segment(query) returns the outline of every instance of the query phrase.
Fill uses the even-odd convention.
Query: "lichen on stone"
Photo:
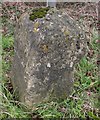
[[[34,34],[35,33],[39,31],[39,28],[36,29],[35,27],[33,30]]]
[[[34,20],[38,18],[42,18],[45,17],[45,16],[47,13],[49,9],[48,7],[44,8],[38,8],[34,9],[30,15],[30,20],[34,21]]]
[[[39,22],[38,21],[34,23],[34,28],[36,28],[36,30],[39,26]]]
[[[39,22],[38,21],[34,23],[34,27],[33,32],[35,32],[35,33],[39,31]]]
[[[47,53],[48,51],[48,45],[43,45],[42,48],[43,52]]]
[[[70,31],[66,30],[65,32],[64,30],[64,35],[68,36],[69,34],[70,36]]]

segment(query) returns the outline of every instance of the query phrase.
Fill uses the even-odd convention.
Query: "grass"
[[[2,39],[2,44],[3,50],[2,54],[3,58],[2,63],[3,67],[2,86],[2,91],[0,91],[0,95],[2,96],[2,103],[0,103],[0,117],[1,119],[8,118],[36,118],[40,117],[47,120],[55,118],[84,118],[89,117],[93,119],[98,120],[100,119],[99,107],[100,105],[99,101],[99,97],[100,87],[99,89],[100,82],[98,76],[97,56],[97,55],[99,52],[99,47],[97,43],[98,38],[99,39],[97,34],[95,30],[94,29],[92,39],[89,45],[89,51],[86,56],[85,55],[77,66],[76,64],[75,71],[75,79],[73,91],[72,95],[70,95],[70,97],[64,100],[54,101],[47,103],[36,105],[37,109],[36,110],[30,109],[22,103],[16,100],[16,93],[17,92],[13,91],[10,81],[11,77],[11,68],[14,52],[13,48],[14,44],[13,36],[3,36]]]
[[[14,53],[13,47],[14,45],[13,36],[6,36],[8,37],[3,36],[2,39],[2,45],[3,49],[2,56],[2,66],[3,70],[2,81],[2,91],[0,91],[0,95],[2,96],[2,102],[0,104],[0,118],[20,118],[20,117],[24,118],[26,117],[27,119],[28,115],[28,111],[26,111],[26,106],[19,102],[15,100],[14,101],[15,94],[13,90],[12,89],[11,82],[10,84],[11,74],[10,76],[11,72],[11,69],[12,61]]]

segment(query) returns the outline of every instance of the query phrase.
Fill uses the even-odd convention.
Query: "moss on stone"
[[[39,18],[43,18],[47,13],[49,9],[48,7],[44,8],[38,8],[34,9],[30,15],[30,20],[34,21],[35,19]]]

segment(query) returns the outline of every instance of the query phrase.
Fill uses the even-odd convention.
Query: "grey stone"
[[[64,12],[59,10],[59,11],[55,9],[50,9],[44,18],[38,18],[32,22],[29,18],[29,14],[27,13],[23,14],[19,20],[16,26],[15,33],[15,53],[13,65],[13,73],[14,79],[13,77],[12,82],[14,89],[18,91],[20,101],[24,102],[29,105],[32,106],[32,104],[37,103],[46,102],[44,101],[52,100],[55,98],[59,99],[60,98],[65,98],[69,96],[72,90],[73,84],[73,78],[74,67],[76,63],[78,63],[81,58],[85,55],[86,51],[86,42],[87,40],[84,32],[78,23],[76,22],[71,18]]]

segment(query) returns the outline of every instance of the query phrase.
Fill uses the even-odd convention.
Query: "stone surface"
[[[86,39],[85,34],[82,30],[82,29],[73,19],[68,16],[65,12],[51,9],[52,10],[49,10],[45,17],[41,18],[38,18],[33,21],[28,18],[30,17],[28,13],[23,14],[19,20],[16,26],[15,35],[15,53],[13,65],[13,73],[14,77],[12,81],[14,89],[16,89],[19,95],[19,99],[27,104],[31,106],[31,105],[35,103],[39,103],[45,101],[55,98],[66,98],[71,92],[73,84],[73,76],[74,66],[81,58],[85,53],[86,51]]]

